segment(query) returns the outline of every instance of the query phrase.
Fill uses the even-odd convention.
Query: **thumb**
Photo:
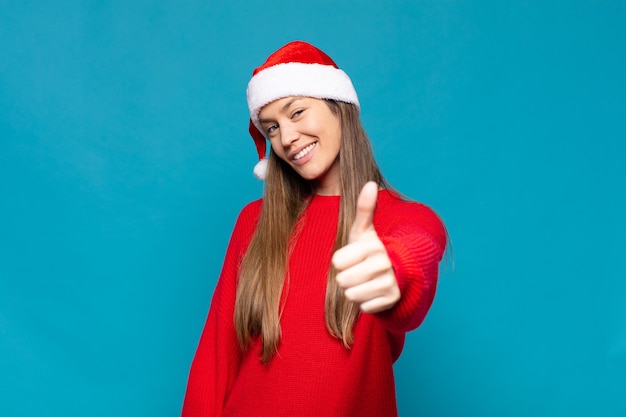
[[[373,217],[377,202],[378,190],[378,184],[372,181],[370,181],[364,185],[360,193],[357,201],[356,214],[355,219],[350,232],[349,242],[351,243],[359,239],[361,235],[373,227]]]

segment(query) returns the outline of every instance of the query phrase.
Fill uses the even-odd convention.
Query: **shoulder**
[[[262,206],[262,199],[258,199],[251,202],[245,205],[241,210],[238,216],[234,229],[234,233],[239,233],[250,234],[256,227],[260,214]]]
[[[376,216],[381,226],[392,228],[401,232],[404,230],[411,233],[424,233],[438,243],[441,248],[445,247],[447,239],[447,235],[444,223],[438,214],[430,207],[422,203],[405,199],[393,191],[389,190],[382,190],[379,194]]]
[[[263,199],[258,199],[253,201],[252,201],[245,205],[240,212],[239,217],[254,217],[258,218],[262,207]]]

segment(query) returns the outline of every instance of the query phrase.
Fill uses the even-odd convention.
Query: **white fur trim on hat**
[[[354,104],[359,108],[358,96],[348,75],[342,70],[329,65],[292,62],[290,63],[278,64],[263,70],[253,76],[248,85],[247,92],[247,98],[251,119],[260,132],[264,132],[258,120],[258,114],[262,107],[278,99],[291,96],[301,96],[336,100]]]
[[[267,171],[268,159],[264,158],[258,161],[253,170],[255,176],[260,180],[265,180]]]

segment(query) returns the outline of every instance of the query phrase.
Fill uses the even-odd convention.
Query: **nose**
[[[281,124],[280,129],[280,138],[282,146],[286,148],[290,147],[293,143],[297,141],[299,137],[299,134],[294,124],[289,122]]]

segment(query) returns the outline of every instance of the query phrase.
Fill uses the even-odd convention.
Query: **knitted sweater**
[[[183,417],[220,416],[291,417],[397,416],[393,370],[392,366],[402,351],[406,332],[420,326],[433,300],[437,281],[438,265],[446,245],[446,234],[442,223],[434,212],[422,204],[403,201],[389,191],[380,191],[373,221],[375,228],[389,255],[401,292],[401,299],[392,309],[376,314],[360,314],[354,328],[354,345],[347,350],[341,341],[331,336],[325,327],[324,310],[327,277],[336,233],[340,196],[314,196],[303,214],[301,231],[289,260],[289,283],[283,291],[284,308],[281,318],[282,333],[278,353],[267,366],[260,361],[261,340],[257,338],[245,353],[241,352],[233,325],[233,320],[238,266],[254,232],[261,208],[261,200],[250,203],[241,212],[234,229],[204,329],[191,368],[182,413]]]

